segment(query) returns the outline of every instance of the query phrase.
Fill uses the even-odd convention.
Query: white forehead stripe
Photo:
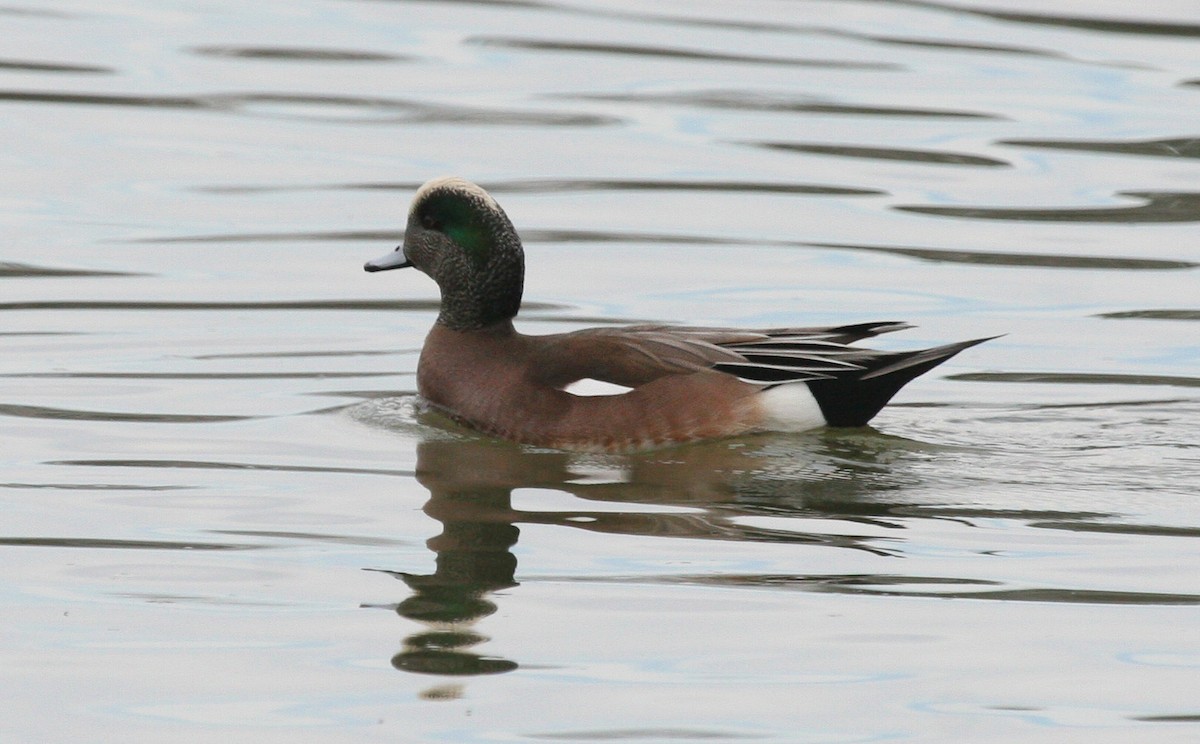
[[[467,193],[476,196],[481,199],[492,208],[499,208],[495,199],[482,188],[476,184],[457,176],[443,176],[428,181],[419,188],[413,199],[414,208],[425,195],[434,190],[443,188],[454,191]]]

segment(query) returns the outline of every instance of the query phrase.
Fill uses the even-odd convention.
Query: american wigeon
[[[459,178],[438,178],[423,185],[413,198],[402,246],[364,266],[369,272],[414,266],[437,281],[441,296],[440,312],[424,344],[417,368],[418,392],[430,405],[456,420],[488,434],[530,444],[563,449],[617,452],[760,431],[799,431],[822,426],[863,426],[909,381],[985,338],[914,351],[886,352],[848,346],[855,341],[910,327],[905,323],[881,322],[829,327],[742,329],[656,325],[596,328],[536,337],[519,333],[512,326],[523,296],[524,253],[517,232],[501,207],[483,188]],[[583,380],[608,384],[607,394],[585,394],[575,386]]]

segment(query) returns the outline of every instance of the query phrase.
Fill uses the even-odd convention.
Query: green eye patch
[[[480,218],[479,207],[457,194],[432,194],[423,206],[422,221],[428,227],[439,230],[449,237],[464,250],[469,260],[477,267],[481,267],[490,257],[492,245],[489,239],[487,227]]]

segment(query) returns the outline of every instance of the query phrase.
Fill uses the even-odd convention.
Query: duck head
[[[524,257],[520,240],[511,222],[499,204],[480,186],[460,178],[444,177],[427,182],[416,192],[409,213],[403,243],[392,252],[365,264],[364,269],[369,272],[414,267],[431,277],[440,286],[441,304],[438,322],[457,330],[472,330],[511,320],[518,312],[523,290]]]

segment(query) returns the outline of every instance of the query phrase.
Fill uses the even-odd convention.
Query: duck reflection
[[[505,590],[518,586],[514,548],[526,523],[629,536],[806,545],[854,550],[885,558],[903,556],[909,548],[903,532],[916,520],[937,519],[972,524],[977,517],[1016,519],[1059,529],[1084,529],[1109,515],[1092,512],[1049,511],[976,506],[963,487],[976,481],[955,476],[938,483],[939,473],[974,466],[986,454],[969,447],[933,444],[882,434],[872,429],[824,430],[793,435],[774,434],[708,442],[632,455],[590,455],[535,449],[475,436],[439,419],[436,427],[413,427],[413,417],[404,415],[398,428],[418,434],[416,479],[430,492],[423,511],[443,526],[427,543],[437,558],[432,575],[388,571],[411,589],[411,596],[390,608],[424,628],[408,637],[391,662],[398,670],[455,678],[513,671],[519,662],[479,651],[489,639],[475,628],[496,611]],[[881,572],[846,574],[773,572],[748,574],[713,572],[600,577],[604,580],[778,588],[863,595],[950,596],[1027,600],[996,581],[957,577],[908,576],[889,562]],[[458,697],[461,687],[451,682],[422,693],[429,699]],[[589,576],[554,576],[561,581],[597,579]],[[683,549],[697,553],[694,542]]]
[[[428,626],[429,630],[407,637],[404,649],[392,658],[393,667],[404,671],[445,675],[476,675],[508,672],[517,668],[515,661],[477,654],[469,649],[489,639],[469,629],[479,620],[494,613],[497,608],[489,594],[518,585],[514,578],[517,561],[511,550],[519,535],[511,505],[511,481],[492,472],[488,449],[475,443],[423,442],[418,449],[418,481],[431,491],[423,512],[443,525],[443,531],[426,542],[437,557],[433,574],[392,573],[411,588],[414,593],[395,608],[400,615]]]
[[[894,527],[886,518],[888,504],[862,500],[863,493],[901,487],[880,470],[870,478],[855,477],[855,471],[876,470],[879,464],[870,447],[849,444],[842,438],[811,437],[801,446],[783,446],[778,437],[713,442],[630,456],[593,456],[525,448],[505,442],[470,437],[425,440],[418,444],[417,479],[431,494],[422,510],[442,525],[442,531],[426,543],[437,557],[433,574],[389,572],[412,589],[412,595],[394,607],[400,615],[427,627],[409,637],[391,662],[395,668],[410,672],[450,676],[494,674],[518,669],[517,662],[472,650],[489,639],[473,628],[498,609],[493,594],[516,586],[517,559],[511,550],[520,536],[519,523],[547,524],[614,534],[817,544],[888,554],[868,537],[768,528],[741,521],[748,516],[835,516]],[[557,510],[514,509],[513,490],[539,487],[569,494],[582,501],[605,502],[605,508]],[[892,439],[874,433],[865,440]]]

